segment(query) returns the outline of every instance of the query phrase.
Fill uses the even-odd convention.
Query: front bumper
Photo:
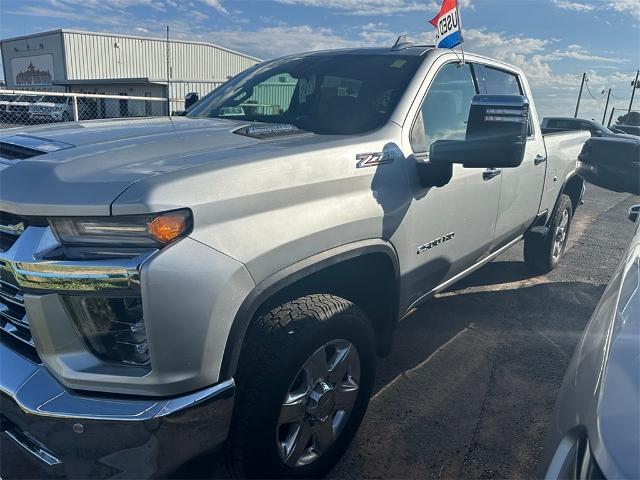
[[[81,394],[65,388],[45,368],[22,357],[4,344],[0,342],[0,416],[2,427],[0,442],[2,452],[19,450],[21,454],[2,459],[0,476],[8,475],[12,472],[24,472],[29,462],[38,469],[38,476],[62,476],[76,478],[146,478],[167,476],[189,460],[219,447],[226,440],[232,412],[235,387],[232,379],[196,392],[171,398],[159,398]]]

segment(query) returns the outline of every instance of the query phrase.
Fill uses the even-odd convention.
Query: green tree
[[[640,126],[640,111],[633,111],[629,113],[621,116],[617,118],[617,123],[623,125],[627,125]]]

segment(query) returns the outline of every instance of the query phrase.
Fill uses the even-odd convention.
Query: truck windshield
[[[373,54],[345,54],[320,54],[284,58],[256,65],[219,87],[188,110],[187,117],[203,118],[224,118],[258,122],[291,124],[300,129],[320,134],[358,134],[378,128],[386,122],[416,71],[422,59],[418,56]]]

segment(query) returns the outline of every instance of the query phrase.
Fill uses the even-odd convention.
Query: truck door
[[[454,164],[452,180],[443,187],[424,187],[417,177],[415,165],[411,164],[408,168],[413,187],[413,199],[408,214],[410,224],[408,234],[411,245],[406,250],[403,267],[411,272],[403,276],[404,290],[409,295],[408,302],[412,302],[470,266],[487,254],[492,243],[500,193],[501,177],[481,168],[467,168]],[[427,159],[431,143],[439,139],[464,140],[466,133],[466,125],[472,100],[477,91],[471,65],[453,62],[442,65],[429,86],[420,108],[412,124],[409,137],[413,154]]]
[[[496,250],[524,233],[538,215],[546,171],[546,150],[538,124],[535,106],[531,103],[530,132],[522,165],[517,168],[506,168],[501,171],[502,182],[499,208],[492,250]],[[504,70],[485,65],[477,65],[475,69],[479,86],[482,93],[491,94],[518,95],[524,95],[531,98],[517,73]]]

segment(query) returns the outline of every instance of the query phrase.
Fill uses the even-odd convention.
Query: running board
[[[523,235],[521,235],[510,242],[472,266],[436,287],[434,289],[418,298],[407,310],[409,312],[416,308],[419,304],[436,294],[439,293],[468,275],[474,272],[500,255],[523,239]]]

